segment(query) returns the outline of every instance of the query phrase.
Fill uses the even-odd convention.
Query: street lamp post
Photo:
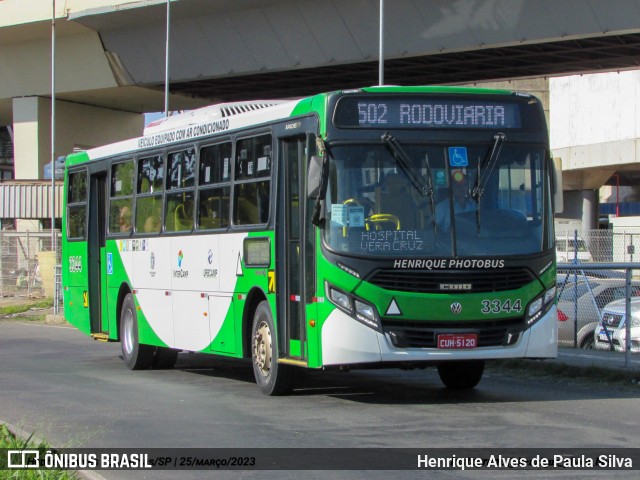
[[[380,0],[379,13],[379,82],[378,82],[381,87],[384,83],[384,0]]]
[[[166,5],[166,36],[165,59],[165,91],[164,118],[168,117],[169,105],[169,54],[170,32],[170,0],[167,0]]]
[[[55,105],[56,101],[55,90],[55,29],[56,5],[56,1],[52,0],[52,13],[51,36],[51,192],[50,196],[51,200],[51,250],[55,251],[56,242],[55,229],[56,210],[55,205],[56,196],[55,191]]]

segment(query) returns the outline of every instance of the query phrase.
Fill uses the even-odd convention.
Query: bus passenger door
[[[90,180],[88,242],[88,291],[85,295],[85,306],[89,307],[91,333],[96,334],[107,333],[108,325],[106,315],[103,322],[102,308],[104,296],[103,289],[106,285],[104,278],[106,267],[104,263],[106,232],[106,209],[107,179],[106,172],[101,172],[96,174],[92,174]]]
[[[286,342],[280,342],[280,349],[286,358],[306,362],[306,341],[305,316],[306,306],[313,294],[312,282],[313,274],[307,271],[313,263],[313,237],[309,238],[308,230],[305,226],[305,215],[304,208],[306,204],[305,186],[307,161],[305,152],[307,143],[306,135],[280,139],[279,150],[281,157],[279,176],[277,226],[276,246],[278,259],[276,277],[278,320],[278,330],[279,338],[284,338]]]

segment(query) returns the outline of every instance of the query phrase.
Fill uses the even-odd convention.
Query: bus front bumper
[[[380,362],[436,362],[450,360],[504,359],[515,358],[533,358],[540,359],[557,357],[557,317],[556,308],[554,305],[542,318],[531,327],[523,332],[513,345],[467,349],[409,348],[396,348],[387,335],[367,327],[336,308],[329,316],[322,327],[322,366],[361,364],[374,364]]]

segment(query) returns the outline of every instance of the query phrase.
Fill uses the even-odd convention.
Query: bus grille
[[[478,337],[478,347],[486,347],[512,345],[516,343],[523,328],[522,318],[488,321],[448,322],[406,321],[391,320],[383,317],[382,322],[384,332],[388,335],[394,345],[399,348],[437,348],[437,334],[448,333],[476,333]]]
[[[535,280],[529,269],[524,268],[514,268],[510,269],[491,270],[481,271],[476,270],[436,271],[412,270],[377,270],[367,281],[381,288],[388,290],[417,293],[454,293],[458,294],[506,291],[520,288]]]

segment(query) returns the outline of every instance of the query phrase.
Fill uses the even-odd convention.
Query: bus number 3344
[[[522,307],[522,303],[520,299],[513,301],[510,299],[504,301],[498,300],[482,300],[482,304],[481,313],[485,314],[498,313],[517,313],[521,311]]]

